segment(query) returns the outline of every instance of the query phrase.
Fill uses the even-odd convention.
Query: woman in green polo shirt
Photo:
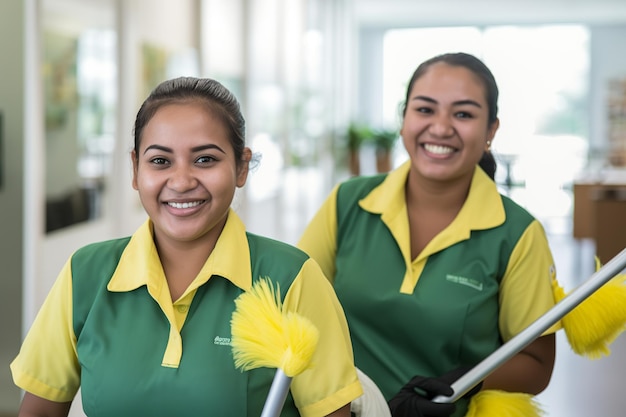
[[[497,114],[498,87],[490,70],[473,55],[454,53],[434,57],[420,65],[413,74],[407,89],[400,134],[410,159],[389,174],[353,178],[335,187],[302,236],[298,246],[315,258],[334,286],[347,317],[352,339],[356,365],[376,383],[391,406],[393,416],[463,416],[467,409],[467,397],[454,404],[437,404],[427,399],[437,395],[451,396],[450,384],[508,340],[525,328],[555,304],[551,284],[556,279],[553,258],[542,226],[527,211],[505,196],[500,195],[493,180],[495,165],[489,151],[499,125]],[[541,392],[550,381],[555,355],[555,326],[485,379],[481,388],[535,394]],[[412,386],[428,391],[423,398],[416,394]]]
[[[283,308],[309,319],[319,329],[319,341],[312,359],[313,367],[295,376],[280,416],[350,416],[350,402],[361,394],[345,318],[333,290],[317,264],[302,251],[282,243],[248,233],[240,219],[230,207],[236,188],[245,184],[252,152],[245,145],[245,123],[236,98],[221,84],[211,79],[177,78],[160,84],[140,107],[134,126],[135,143],[131,155],[133,167],[132,187],[136,189],[149,219],[130,237],[92,244],[76,251],[64,266],[11,366],[14,382],[26,392],[18,416],[65,417],[80,386],[84,411],[89,417],[260,416],[276,369],[260,368],[245,372],[235,368],[231,343],[231,321],[236,298],[260,279],[268,278],[278,286]]]

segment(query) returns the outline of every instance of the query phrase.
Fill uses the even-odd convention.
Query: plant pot
[[[353,176],[358,176],[360,173],[360,153],[358,149],[356,150],[350,150],[348,154],[349,160],[348,162],[350,175]]]
[[[378,173],[385,173],[391,171],[392,168],[391,153],[390,151],[376,151],[376,168]]]

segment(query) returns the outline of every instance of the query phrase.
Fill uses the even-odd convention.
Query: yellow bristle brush
[[[451,403],[460,398],[501,365],[523,349],[552,326],[564,318],[583,302],[591,297],[594,298],[603,285],[623,285],[624,279],[620,274],[626,266],[626,248],[604,265],[599,268],[593,275],[577,288],[561,298],[554,306],[525,329],[500,347],[456,381],[451,386],[454,392],[452,396],[437,396],[431,401],[445,403]],[[474,396],[470,401],[470,406],[477,410],[476,402],[481,401],[481,410],[487,409],[493,410],[492,415],[505,416],[504,411],[510,408],[506,393],[495,391],[481,398]],[[616,319],[614,312],[602,312],[598,309],[595,313],[595,322],[588,328],[577,328],[570,336],[582,340],[582,336],[597,332],[597,328]],[[599,339],[584,347],[584,351],[594,351],[606,349],[605,343],[610,339],[615,338],[624,327],[624,322],[620,322],[618,317],[618,326],[608,326]],[[541,411],[533,401],[531,397],[525,397],[523,393],[521,397],[517,397],[516,401],[522,401],[522,409],[532,410],[530,416],[540,415]],[[608,295],[601,293],[597,298],[604,299]],[[588,329],[594,327],[594,332]],[[611,293],[616,290],[608,289]],[[481,411],[480,417],[484,416]]]
[[[496,390],[485,390],[479,392],[472,397],[465,417],[539,417],[545,414],[538,403],[531,394],[519,393]]]
[[[561,323],[571,348],[576,354],[586,356],[592,359],[597,359],[604,355],[608,356],[610,352],[609,345],[626,329],[626,274],[618,274],[581,303],[569,313],[562,318]],[[566,297],[565,290],[554,280],[553,285],[555,300],[559,302]],[[602,265],[596,256],[596,270],[600,269]]]
[[[285,311],[281,301],[278,283],[275,289],[269,279],[265,278],[256,282],[250,290],[240,295],[235,301],[235,310],[231,319],[231,339],[235,366],[245,371],[261,367],[277,368],[273,381],[262,412],[261,417],[274,417],[279,416],[288,393],[292,378],[311,366],[311,360],[317,346],[319,332],[310,320],[296,313]]]

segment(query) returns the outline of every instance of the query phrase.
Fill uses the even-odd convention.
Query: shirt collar
[[[496,227],[504,223],[505,219],[505,211],[501,196],[494,181],[479,167],[474,170],[474,174],[467,199],[453,224],[465,225],[472,230],[482,230]]]
[[[410,160],[404,163],[399,167],[388,174],[381,184],[375,188],[365,197],[359,203],[363,209],[372,213],[383,214],[384,217],[391,213],[395,213],[406,207],[405,194],[405,186],[410,168],[411,164]]]
[[[505,219],[504,208],[496,185],[481,168],[477,168],[474,172],[468,196],[461,210],[449,228],[455,235],[459,234],[469,236],[469,231],[492,228],[502,224]],[[384,181],[359,202],[360,206],[365,210],[372,213],[382,214],[382,219],[387,223],[391,222],[401,213],[406,215],[406,209],[405,186],[411,165],[410,159],[388,174]]]
[[[118,292],[131,291],[141,286],[146,285],[152,294],[159,294],[166,283],[163,271],[153,237],[153,225],[151,220],[147,219],[144,223],[132,236],[120,259],[117,267],[108,285],[108,290]],[[186,293],[195,289],[209,280],[212,276],[217,275],[229,280],[235,285],[245,290],[249,289],[252,285],[251,278],[250,253],[244,224],[234,210],[230,209],[226,223],[213,251],[209,256],[201,270],[189,287]]]

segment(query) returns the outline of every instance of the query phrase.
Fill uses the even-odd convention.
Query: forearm
[[[350,404],[348,404],[343,407],[328,415],[327,417],[350,417]]]
[[[515,392],[523,392],[536,395],[543,391],[549,383],[554,365],[555,355],[555,336],[553,334],[540,337],[519,353],[502,365],[486,378],[481,389],[494,389]]]
[[[18,417],[67,417],[71,406],[71,402],[65,402],[63,403],[51,401],[37,396],[33,394],[26,392],[23,399],[18,415]]]

